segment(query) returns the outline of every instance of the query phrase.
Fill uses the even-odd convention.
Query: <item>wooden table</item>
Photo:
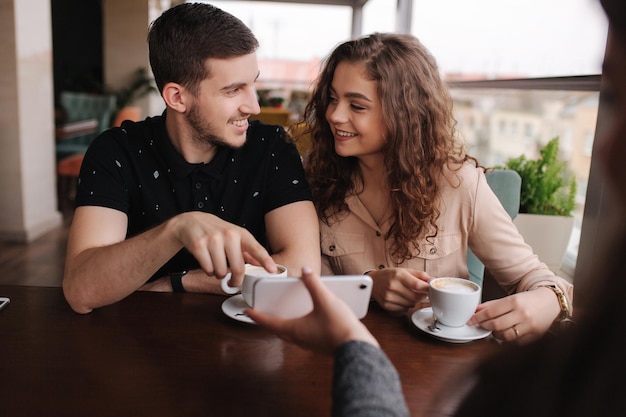
[[[211,295],[138,292],[120,302],[85,315],[75,314],[65,302],[61,288],[16,286],[0,286],[0,296],[10,296],[11,304],[0,313],[0,415],[9,417],[26,416],[186,416],[298,416],[330,416],[331,398],[332,358],[312,353],[282,341],[258,326],[235,321],[222,314],[221,304],[225,298]],[[405,317],[394,317],[373,304],[364,321],[399,370],[405,395],[413,417],[446,415],[445,410],[433,408],[431,401],[442,386],[481,357],[497,348],[497,344],[488,339],[458,345],[437,341],[413,327]]]

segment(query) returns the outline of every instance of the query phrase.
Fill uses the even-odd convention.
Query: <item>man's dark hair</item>
[[[254,52],[258,47],[258,40],[246,25],[236,17],[212,5],[200,3],[183,3],[167,10],[151,24],[148,36],[149,56],[151,66],[159,92],[167,82],[174,82],[183,85],[195,95],[200,81],[210,76],[210,68],[205,64],[208,58],[224,59],[246,55]]]

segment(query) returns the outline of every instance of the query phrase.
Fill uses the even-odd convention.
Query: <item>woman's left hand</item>
[[[526,343],[535,339],[547,332],[561,311],[557,298],[550,288],[540,288],[513,294],[499,299],[488,301],[479,305],[475,313],[469,321],[468,326],[477,324],[488,330],[492,330],[495,338],[505,341],[520,343]]]

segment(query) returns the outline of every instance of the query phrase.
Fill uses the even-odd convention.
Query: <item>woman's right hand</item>
[[[426,300],[428,296],[428,282],[433,278],[425,272],[407,268],[385,268],[368,272],[373,281],[373,285],[372,296],[385,310],[396,312],[405,312],[414,308],[417,304]]]

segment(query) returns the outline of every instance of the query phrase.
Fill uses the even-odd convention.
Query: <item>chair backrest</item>
[[[494,193],[498,198],[509,215],[514,219],[518,214],[520,202],[521,178],[517,172],[512,170],[504,170],[496,169],[486,173],[487,182]],[[468,251],[467,264],[470,275],[470,279],[482,286],[484,274],[484,266],[472,252],[469,248]]]
[[[56,144],[56,150],[57,160],[76,153],[84,153],[91,142],[97,135],[110,127],[111,119],[116,109],[116,97],[113,95],[102,95],[63,91],[60,95],[60,103],[68,116],[66,122],[73,122],[89,120],[93,119],[97,121],[97,127],[95,132],[71,138],[60,142]]]
[[[67,122],[72,122],[90,119],[96,119],[98,122],[98,134],[110,127],[111,118],[116,108],[116,97],[113,95],[103,95],[64,91],[60,95],[60,102],[67,113],[68,118]]]
[[[311,146],[311,135],[306,132],[307,126],[305,123],[295,123],[289,126],[288,132],[294,140],[298,151],[301,157],[305,156]]]

